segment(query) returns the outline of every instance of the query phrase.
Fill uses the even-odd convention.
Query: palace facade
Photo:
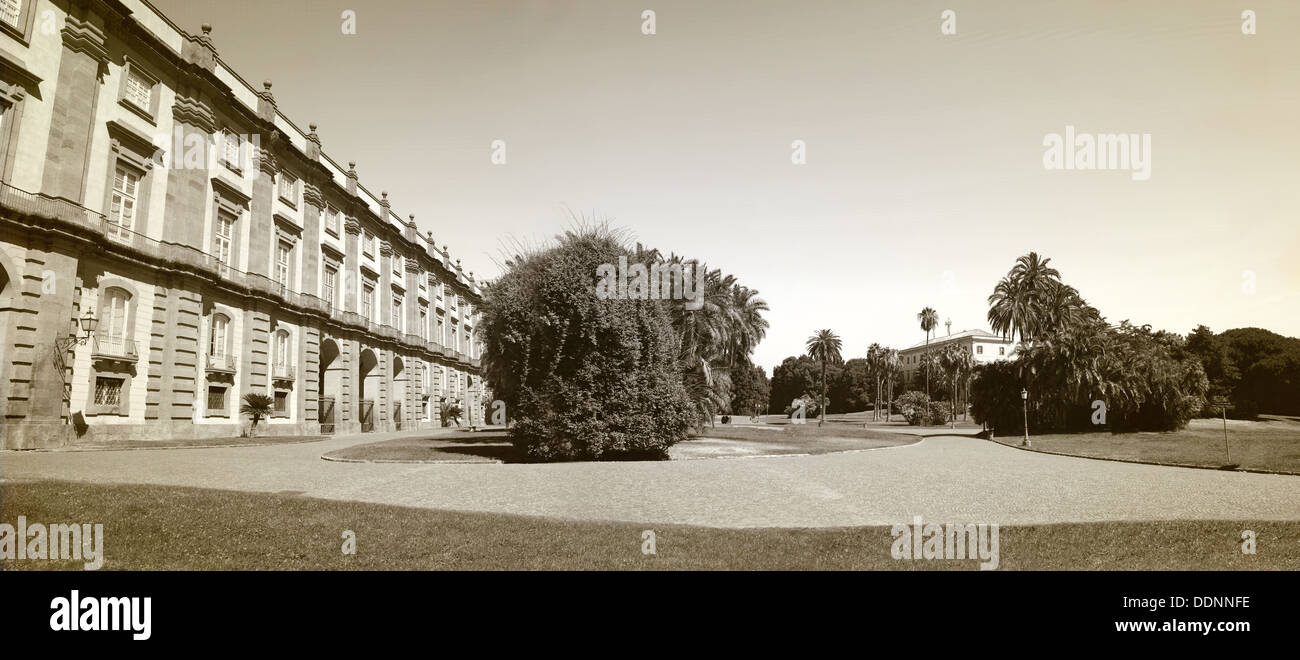
[[[33,448],[170,438],[227,437],[245,432],[250,420],[239,412],[244,394],[263,393],[273,400],[271,416],[258,424],[259,435],[336,433],[440,427],[442,403],[460,406],[462,423],[482,423],[486,391],[479,375],[480,346],[475,334],[481,287],[432,235],[417,232],[414,216],[400,217],[386,196],[362,185],[354,162],[344,167],[327,155],[314,125],[304,131],[277,108],[270,81],[254,88],[220,59],[209,27],[190,35],[142,0],[0,0],[0,432],[4,448]]]

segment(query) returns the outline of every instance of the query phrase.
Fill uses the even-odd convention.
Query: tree
[[[806,355],[788,357],[774,369],[770,384],[769,409],[774,412],[783,410],[793,400],[816,390],[818,367],[817,362]]]
[[[886,350],[877,343],[873,343],[868,347],[867,354],[867,364],[869,371],[876,383],[875,395],[873,403],[873,420],[880,420],[880,415],[879,411],[882,392],[882,386],[884,371],[884,351]]]
[[[902,366],[898,351],[892,348],[885,348],[882,357],[882,369],[887,382],[888,395],[886,399],[887,403],[886,421],[890,423],[892,417],[893,397],[893,388],[894,382],[902,371]]]
[[[832,331],[828,329],[822,329],[808,339],[806,344],[808,356],[821,363],[821,395],[820,402],[821,416],[819,420],[819,426],[824,425],[826,405],[826,372],[828,363],[840,363],[842,359],[841,353],[842,343],[840,338]]]
[[[918,313],[917,317],[921,327],[925,333],[925,341],[926,349],[923,358],[923,366],[925,367],[926,375],[927,399],[929,396],[929,391],[930,365],[924,361],[924,358],[929,356],[928,344],[930,333],[937,326],[938,320],[938,315],[935,310],[927,306],[922,311]]]
[[[673,326],[673,301],[597,295],[593,285],[601,267],[616,263],[630,253],[620,234],[604,226],[571,229],[544,249],[524,250],[504,262],[504,274],[487,288],[481,308],[485,374],[495,395],[507,405],[515,421],[509,430],[511,442],[529,459],[541,461],[617,459],[623,457],[665,457],[668,447],[685,438],[694,418],[685,383],[686,370],[680,360],[680,335]]]
[[[968,357],[970,352],[967,348],[951,342],[939,355],[939,364],[945,374],[951,382],[950,398],[952,411],[952,422],[955,423],[957,406],[956,399],[958,389],[957,382],[965,363],[964,358]]]
[[[1034,251],[1018,258],[1011,271],[998,282],[988,300],[990,307],[987,317],[993,331],[1007,337],[1018,336],[1020,341],[1032,341],[1041,335],[1076,323],[1100,318],[1098,311],[1088,305],[1074,288],[1060,282],[1060,273],[1049,265],[1051,258],[1043,259]]]
[[[732,414],[754,416],[762,413],[768,406],[770,391],[769,381],[763,368],[755,365],[747,365],[734,371],[732,378],[732,390],[731,410]]]
[[[459,426],[462,415],[462,409],[458,404],[443,397],[440,402],[440,418],[442,426],[447,427],[454,424]]]
[[[838,373],[828,376],[831,385],[828,397],[828,410],[838,412],[852,412],[865,410],[870,397],[870,384],[871,376],[866,358],[854,358],[844,362]]]
[[[240,413],[251,417],[250,436],[255,436],[258,423],[263,418],[269,418],[273,412],[274,399],[266,394],[249,392],[243,396],[243,403],[240,408]]]

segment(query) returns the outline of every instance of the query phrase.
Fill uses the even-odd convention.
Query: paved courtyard
[[[907,523],[917,514],[929,521],[1022,524],[1111,520],[1210,519],[1300,520],[1300,477],[1228,472],[1120,463],[1026,452],[973,438],[932,436],[914,445],[838,454],[633,463],[576,463],[543,465],[338,463],[319,459],[324,452],[381,439],[370,434],[279,446],[194,449],[54,452],[0,452],[0,478],[7,480],[57,479],[103,483],[140,483],[251,491],[300,493],[309,497],[466,511],[494,512],[576,519],[688,524],[719,527],[824,527]]]

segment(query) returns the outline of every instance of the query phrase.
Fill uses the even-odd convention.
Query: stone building
[[[464,423],[482,423],[486,393],[478,375],[480,347],[475,335],[481,286],[428,234],[418,232],[412,215],[402,219],[386,196],[363,186],[353,162],[344,167],[324,153],[315,125],[304,131],[277,108],[270,81],[256,88],[221,61],[209,27],[191,35],[141,0],[0,0],[0,425],[5,449],[150,439],[239,435],[249,424],[239,412],[242,396],[255,392],[273,396],[273,415],[259,426],[259,434],[309,434],[439,427],[441,402],[460,404]]]
[[[976,364],[1010,359],[1017,345],[1010,339],[984,330],[972,329],[939,336],[931,336],[928,341],[922,341],[898,352],[903,374],[904,386],[910,388],[923,388],[924,380],[921,358],[927,351],[936,354],[946,350],[951,345],[956,345],[971,354]],[[937,371],[931,374],[931,378],[943,378]]]

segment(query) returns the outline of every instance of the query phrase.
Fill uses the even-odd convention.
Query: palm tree
[[[877,386],[873,408],[873,420],[879,420],[880,416],[879,411],[881,399],[884,362],[884,349],[877,343],[873,343],[868,347],[866,360],[869,371],[874,376]]]
[[[892,348],[884,348],[882,354],[882,370],[886,379],[888,390],[886,402],[887,407],[886,412],[886,422],[892,421],[893,385],[895,380],[901,371],[902,367],[898,351]]]
[[[938,320],[938,315],[935,310],[927,306],[922,311],[918,313],[917,318],[926,336],[926,354],[928,357],[928,342],[930,332],[937,326]],[[928,399],[930,392],[930,381],[929,364],[926,365],[926,393]]]
[[[968,414],[967,410],[970,400],[970,385],[977,362],[972,351],[969,349],[963,351],[962,349],[958,365],[960,373],[964,376],[963,409],[963,420],[968,420]]]
[[[731,397],[731,369],[747,367],[752,351],[765,336],[770,323],[761,315],[769,309],[767,303],[758,297],[758,291],[739,284],[734,276],[725,274],[702,263],[685,259],[675,254],[664,260],[657,252],[638,249],[638,256],[681,267],[685,270],[699,269],[703,274],[703,290],[698,292],[701,304],[698,309],[687,309],[684,301],[675,301],[671,308],[672,323],[680,339],[679,360],[682,367],[683,383],[700,420],[711,420],[716,411],[725,408]]]
[[[951,412],[951,420],[955,426],[957,404],[958,378],[964,367],[966,359],[970,358],[970,351],[965,347],[954,343],[948,345],[939,356],[940,365],[951,381],[952,388],[950,392]]]
[[[1059,271],[1049,266],[1051,259],[1043,259],[1034,251],[1018,258],[1016,264],[1008,274],[1001,279],[988,299],[990,307],[987,318],[993,330],[1007,337],[1018,335],[1020,341],[1033,340],[1049,326],[1049,315],[1046,302],[1062,286]],[[1061,304],[1070,299],[1066,296],[1060,299]]]
[[[270,418],[275,400],[269,395],[258,393],[249,393],[243,396],[243,403],[240,408],[240,413],[251,417],[250,436],[255,436],[257,425],[262,418]]]
[[[841,339],[830,329],[822,329],[808,339],[806,344],[808,356],[821,362],[821,393],[820,406],[821,418],[819,422],[819,427],[824,423],[826,414],[826,374],[828,363],[833,362],[837,364],[842,361],[841,351],[842,345]]]

